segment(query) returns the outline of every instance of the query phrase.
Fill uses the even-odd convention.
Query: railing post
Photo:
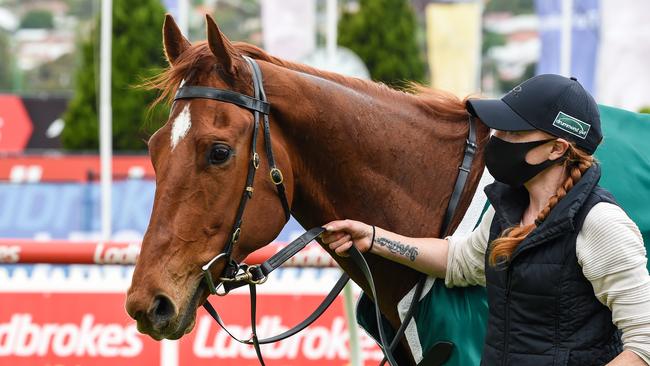
[[[359,343],[358,326],[355,315],[354,295],[352,282],[348,282],[343,291],[344,308],[346,316],[348,328],[349,336],[350,357],[349,358],[351,366],[361,366],[364,364]]]

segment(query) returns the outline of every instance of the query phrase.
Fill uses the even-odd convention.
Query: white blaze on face
[[[171,137],[171,145],[172,151],[180,141],[186,136],[188,132],[191,127],[191,117],[188,103],[178,115],[173,122],[172,126]]]

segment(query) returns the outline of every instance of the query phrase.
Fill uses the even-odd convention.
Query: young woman
[[[469,100],[467,106],[470,113],[495,130],[485,149],[486,166],[496,181],[484,189],[491,205],[476,229],[465,239],[409,238],[359,221],[341,220],[326,223],[322,241],[342,256],[353,244],[361,251],[383,256],[444,280],[448,287],[480,284],[487,287],[489,310],[488,326],[481,365],[650,365],[650,278],[646,267],[647,259],[642,237],[637,227],[619,206],[609,192],[598,186],[600,168],[592,156],[602,139],[597,103],[576,80],[556,75],[541,75],[528,80],[515,88],[500,100]]]

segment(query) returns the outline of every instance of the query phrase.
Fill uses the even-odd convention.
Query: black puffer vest
[[[488,326],[481,364],[486,366],[501,365],[525,366],[604,365],[623,351],[620,333],[613,324],[611,311],[599,302],[590,283],[584,276],[576,255],[576,238],[587,214],[594,205],[600,202],[616,203],[611,194],[597,185],[600,175],[600,167],[594,164],[582,178],[552,210],[545,221],[522,241],[513,253],[509,265],[491,267],[488,262],[489,250],[486,255],[485,270],[488,294],[489,310]],[[528,203],[528,192],[522,188],[513,188],[497,182],[486,187],[485,191],[496,212],[490,228],[490,243],[504,230],[519,222]]]

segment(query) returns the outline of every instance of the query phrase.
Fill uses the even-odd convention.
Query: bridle
[[[181,86],[175,95],[174,100],[201,98],[215,100],[237,105],[252,111],[254,117],[250,156],[245,187],[239,203],[234,222],[223,251],[215,256],[201,267],[204,281],[211,295],[225,296],[231,290],[248,284],[251,294],[251,316],[252,338],[245,340],[237,339],[228,331],[213,306],[206,300],[203,306],[221,327],[233,338],[242,343],[254,345],[261,364],[265,365],[258,345],[276,342],[291,336],[312,323],[330,306],[350,278],[345,274],[338,280],[336,285],[313,314],[295,327],[275,337],[259,340],[256,333],[256,285],[264,283],[271,272],[311,242],[325,230],[319,227],[309,230],[262,264],[253,266],[236,262],[232,257],[233,250],[241,235],[242,220],[246,205],[253,195],[254,190],[253,186],[255,175],[260,165],[260,158],[257,152],[257,139],[260,128],[260,115],[262,115],[262,131],[269,168],[269,176],[276,188],[285,213],[285,223],[290,217],[290,206],[287,198],[282,171],[276,165],[272,148],[269,119],[270,107],[263,87],[261,71],[257,62],[246,56],[242,56],[252,71],[253,88],[254,92],[253,97],[229,90],[202,86]],[[219,285],[216,287],[210,268],[220,259],[226,263],[219,279]],[[223,292],[218,291],[223,285]]]
[[[265,282],[269,273],[281,265],[315,239],[325,230],[321,227],[313,227],[259,266],[236,262],[231,256],[241,234],[242,219],[247,202],[252,198],[254,190],[253,185],[256,172],[260,165],[260,157],[256,150],[256,145],[260,122],[260,113],[262,116],[262,131],[269,168],[269,176],[276,188],[285,213],[285,223],[290,217],[290,206],[287,200],[282,171],[277,167],[273,154],[269,122],[270,104],[267,100],[263,85],[262,73],[256,61],[246,56],[242,56],[251,69],[254,93],[253,97],[229,90],[202,86],[181,86],[175,95],[174,100],[199,98],[208,99],[234,104],[252,111],[254,115],[250,157],[245,187],[237,210],[234,223],[223,251],[214,257],[202,267],[203,279],[210,293],[214,295],[224,296],[231,290],[245,285],[249,286],[251,302],[251,337],[245,340],[239,339],[231,334],[212,305],[206,300],[203,306],[216,322],[236,341],[254,346],[261,365],[265,365],[259,345],[280,341],[297,333],[315,321],[332,303],[349,280],[349,276],[344,272],[337,282],[315,311],[299,324],[277,336],[259,340],[256,330],[256,286]],[[374,300],[377,325],[380,338],[380,345],[385,356],[382,365],[387,361],[394,366],[398,365],[392,354],[412,317],[423,289],[426,277],[422,274],[406,316],[390,343],[384,330],[373,278],[364,256],[353,246],[349,251],[350,258],[360,269],[369,285],[371,294]],[[473,120],[470,116],[470,130],[465,149],[465,154],[443,223],[444,233],[454,213],[469,173],[476,148],[476,134]],[[450,356],[453,345],[449,342],[438,342],[432,347],[438,358],[429,361],[429,365],[442,365]],[[217,260],[224,260],[225,266],[219,278],[219,286],[215,285],[210,269]],[[217,290],[223,285],[223,293]]]
[[[252,69],[254,97],[227,90],[201,86],[184,86],[180,88],[173,100],[199,98],[216,100],[233,104],[253,111],[254,117],[250,156],[250,160],[247,173],[246,183],[236,214],[234,224],[228,237],[228,241],[223,251],[208,262],[202,268],[206,283],[211,294],[218,294],[210,270],[211,266],[218,260],[223,258],[226,264],[222,276],[218,279],[222,282],[231,282],[237,279],[241,280],[248,279],[257,284],[264,282],[266,278],[253,279],[253,271],[255,267],[248,267],[244,275],[251,278],[237,276],[241,266],[232,259],[232,252],[241,234],[242,218],[248,201],[252,198],[254,190],[253,185],[256,172],[260,165],[260,159],[256,149],[261,113],[263,117],[263,136],[269,168],[269,176],[276,188],[285,213],[285,223],[290,217],[290,206],[287,200],[282,171],[276,166],[271,143],[270,126],[269,121],[270,105],[267,101],[262,82],[261,70],[256,62],[249,57],[243,56]]]

